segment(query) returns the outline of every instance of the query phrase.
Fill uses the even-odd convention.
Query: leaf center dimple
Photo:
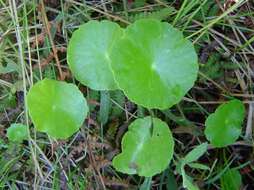
[[[156,69],[156,64],[154,63],[152,63],[151,68],[154,72]]]
[[[55,111],[56,109],[56,105],[52,105],[52,110]]]

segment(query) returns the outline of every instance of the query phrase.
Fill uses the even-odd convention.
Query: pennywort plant
[[[115,23],[107,21],[91,21],[83,25],[76,31],[73,34],[68,47],[67,58],[70,68],[76,78],[83,84],[95,90],[106,90],[121,89],[128,98],[135,103],[149,109],[167,109],[178,103],[187,92],[194,84],[197,77],[198,67],[197,57],[193,45],[187,40],[183,36],[181,32],[171,26],[170,24],[151,19],[141,19],[123,29]],[[137,174],[141,176],[149,177],[161,172],[167,167],[173,155],[174,149],[174,144],[172,135],[167,124],[157,118],[151,117],[137,119],[129,126],[129,130],[124,136],[122,142],[122,152],[113,159],[113,166],[119,171],[129,174]]]
[[[197,78],[198,70],[198,60],[192,43],[185,39],[182,33],[167,23],[152,19],[141,19],[128,26],[124,29],[114,22],[108,21],[90,21],[82,25],[73,34],[70,40],[67,51],[67,61],[70,69],[76,79],[93,90],[122,90],[127,97],[136,104],[148,109],[167,109],[178,103],[192,87]],[[28,93],[27,98],[29,113],[36,129],[58,139],[66,139],[78,131],[87,115],[88,111],[86,100],[76,86],[65,82],[48,79],[44,79],[33,86]],[[113,165],[118,171],[128,174],[137,174],[141,176],[150,177],[166,169],[173,157],[174,149],[174,141],[169,126],[161,120],[152,115],[143,118],[139,118],[132,122],[122,140],[122,152],[113,159]],[[212,144],[219,147],[233,142],[238,136],[243,116],[244,108],[238,99],[233,101],[218,109],[215,113],[208,117],[206,124],[206,137]],[[206,169],[203,165],[194,162],[207,151],[207,144],[203,143],[181,160],[180,171],[183,175],[184,187],[191,187],[191,178],[186,175],[184,169],[185,165],[195,168],[199,167]],[[216,138],[221,138],[219,134],[221,127],[226,130],[229,136],[225,142],[218,142]],[[229,113],[235,107],[241,111],[239,118],[237,113]],[[221,126],[215,125],[219,122]]]
[[[198,68],[197,57],[192,44],[183,37],[182,33],[171,26],[170,24],[151,19],[141,19],[130,25],[124,30],[120,28],[117,24],[107,21],[97,22],[99,21],[91,21],[81,26],[78,30],[74,32],[68,47],[67,56],[69,66],[75,77],[83,84],[95,90],[104,90],[121,89],[130,100],[149,109],[155,108],[164,109],[171,107],[180,101],[181,99],[194,84],[197,77]]]

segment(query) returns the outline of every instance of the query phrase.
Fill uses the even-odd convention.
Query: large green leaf
[[[124,34],[121,39],[116,42],[113,46],[112,52],[110,55],[112,61],[111,66],[116,80],[119,86],[124,92],[128,98],[134,102],[147,108],[154,108],[165,109],[170,107],[179,102],[182,98],[193,85],[197,77],[198,68],[197,57],[192,44],[184,38],[181,32],[171,26],[170,24],[151,19],[141,19],[130,25],[126,29]]]
[[[110,68],[110,60],[109,55],[113,44],[122,34],[122,30],[118,24],[108,21],[89,21],[88,23],[81,25],[79,29],[74,32],[70,40],[67,52],[67,58],[69,66],[72,72],[77,79],[83,84],[95,90],[110,90],[117,89],[117,86],[114,80],[112,72]]]
[[[7,130],[7,136],[10,141],[17,142],[19,143],[23,141],[23,140],[27,140],[28,138],[28,133],[27,126],[19,123],[13,123],[15,124],[11,124],[11,125]]]
[[[135,120],[129,127],[128,132],[124,136],[122,140],[122,152],[113,159],[113,165],[118,171],[129,174],[137,174],[140,176],[150,177],[154,175],[163,171],[167,167],[169,163],[172,158],[174,149],[174,143],[171,131],[170,130],[166,123],[157,118],[146,117],[139,119]]]
[[[229,169],[225,174],[224,173],[220,179],[221,185],[221,189],[224,190],[239,190],[242,184],[242,179],[241,175],[239,171],[235,169]]]
[[[44,79],[33,86],[29,91],[27,98],[29,113],[36,129],[40,131],[48,133],[52,137],[63,139],[67,138],[76,132],[81,126],[86,116],[88,111],[88,107],[85,99],[82,94],[79,90],[75,85],[64,82],[48,79]]]
[[[244,119],[245,109],[243,103],[239,100],[233,100],[221,105],[216,109],[215,113],[208,115],[210,116],[206,119],[205,126],[206,126],[205,133],[206,138],[210,141],[213,146],[218,147],[223,147],[229,145],[233,143],[237,140],[241,133],[242,125]]]

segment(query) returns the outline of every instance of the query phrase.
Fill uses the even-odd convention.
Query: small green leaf
[[[238,170],[234,169],[230,169],[221,177],[220,182],[221,180],[221,189],[224,190],[239,190],[241,186],[242,182],[241,174],[240,174]]]
[[[245,113],[245,109],[243,103],[239,100],[232,100],[228,102],[219,106],[214,113],[209,115],[210,116],[206,119],[205,126],[206,126],[205,133],[206,138],[209,140],[214,147],[224,147],[233,143],[237,140],[241,133],[242,126],[241,126],[243,122]]]
[[[129,174],[137,174],[140,176],[150,177],[163,171],[167,167],[173,156],[174,147],[174,143],[171,131],[170,130],[166,123],[157,118],[146,117],[144,118],[135,120],[129,127],[128,132],[124,136],[122,140],[122,152],[113,159],[113,165],[118,171]]]
[[[46,132],[51,136],[55,138],[65,139],[69,137],[75,133],[81,126],[86,116],[88,111],[88,107],[85,99],[82,94],[79,90],[75,85],[60,81],[49,79],[44,79],[33,86],[29,91],[27,98],[29,113],[36,129],[39,131]]]
[[[68,64],[70,68],[76,79],[80,81],[83,84],[95,90],[113,90],[118,88],[114,80],[112,72],[110,68],[110,63],[111,61],[109,57],[113,43],[120,38],[122,34],[122,30],[118,24],[108,21],[90,21],[85,24],[81,25],[79,29],[74,32],[70,40],[67,52],[67,58]]]
[[[132,24],[127,27],[123,36],[113,45],[112,52],[110,55],[112,61],[111,65],[116,81],[127,97],[134,102],[147,108],[152,108],[165,109],[177,104],[193,85],[197,77],[198,67],[197,55],[196,54],[193,46],[188,40],[184,38],[181,32],[171,26],[170,24],[153,19],[141,19]]]
[[[188,166],[195,169],[205,170],[209,170],[211,169],[207,166],[203,164],[197,163],[188,163]]]
[[[11,124],[11,125],[7,130],[7,136],[10,141],[17,142],[19,143],[23,141],[23,140],[27,140],[28,139],[28,135],[27,126],[22,124],[14,123],[16,124]]]
[[[208,145],[207,143],[203,143],[201,144],[196,147],[185,156],[184,160],[183,160],[185,164],[187,164],[195,161],[199,159],[207,150]]]

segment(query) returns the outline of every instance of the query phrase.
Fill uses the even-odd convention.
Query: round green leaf
[[[7,136],[9,140],[15,142],[19,142],[19,143],[23,141],[23,140],[27,140],[28,139],[28,135],[27,126],[22,124],[18,124],[14,123],[16,124],[11,124],[11,125],[7,130]]]
[[[169,163],[172,158],[174,149],[174,143],[171,131],[170,130],[166,123],[157,118],[147,117],[135,120],[129,127],[128,132],[124,136],[122,140],[122,152],[113,159],[113,165],[118,171],[129,174],[137,174],[141,176],[149,177],[161,172],[167,167]]]
[[[67,55],[67,60],[70,68],[76,79],[80,81],[83,84],[95,90],[113,90],[118,88],[113,77],[112,69],[111,71],[110,66],[110,60],[109,55],[113,44],[122,34],[122,30],[118,24],[108,21],[89,21],[89,22],[80,26],[79,29],[74,32],[71,38],[68,46]]]
[[[198,67],[197,55],[196,54],[193,46],[188,40],[184,38],[181,32],[171,26],[170,24],[151,19],[141,19],[126,28],[125,32],[121,39],[114,44],[111,55],[111,66],[116,80],[119,86],[124,92],[128,98],[134,102],[147,108],[152,108],[165,109],[170,107],[179,102],[182,98],[193,85],[197,77]]]
[[[48,79],[44,79],[33,86],[29,91],[27,97],[27,101],[28,105],[29,113],[36,129],[39,131],[46,132],[51,136],[55,138],[65,139],[74,134],[81,126],[84,121],[85,117],[87,116],[88,108],[86,101],[82,94],[76,86],[65,82]]]
[[[210,114],[205,123],[206,128],[205,129],[205,135],[208,140],[209,140],[214,147],[223,147],[229,145],[233,143],[237,140],[241,133],[242,124],[244,119],[245,111],[245,109],[243,103],[239,100],[232,100],[228,102],[219,106],[213,114]]]

